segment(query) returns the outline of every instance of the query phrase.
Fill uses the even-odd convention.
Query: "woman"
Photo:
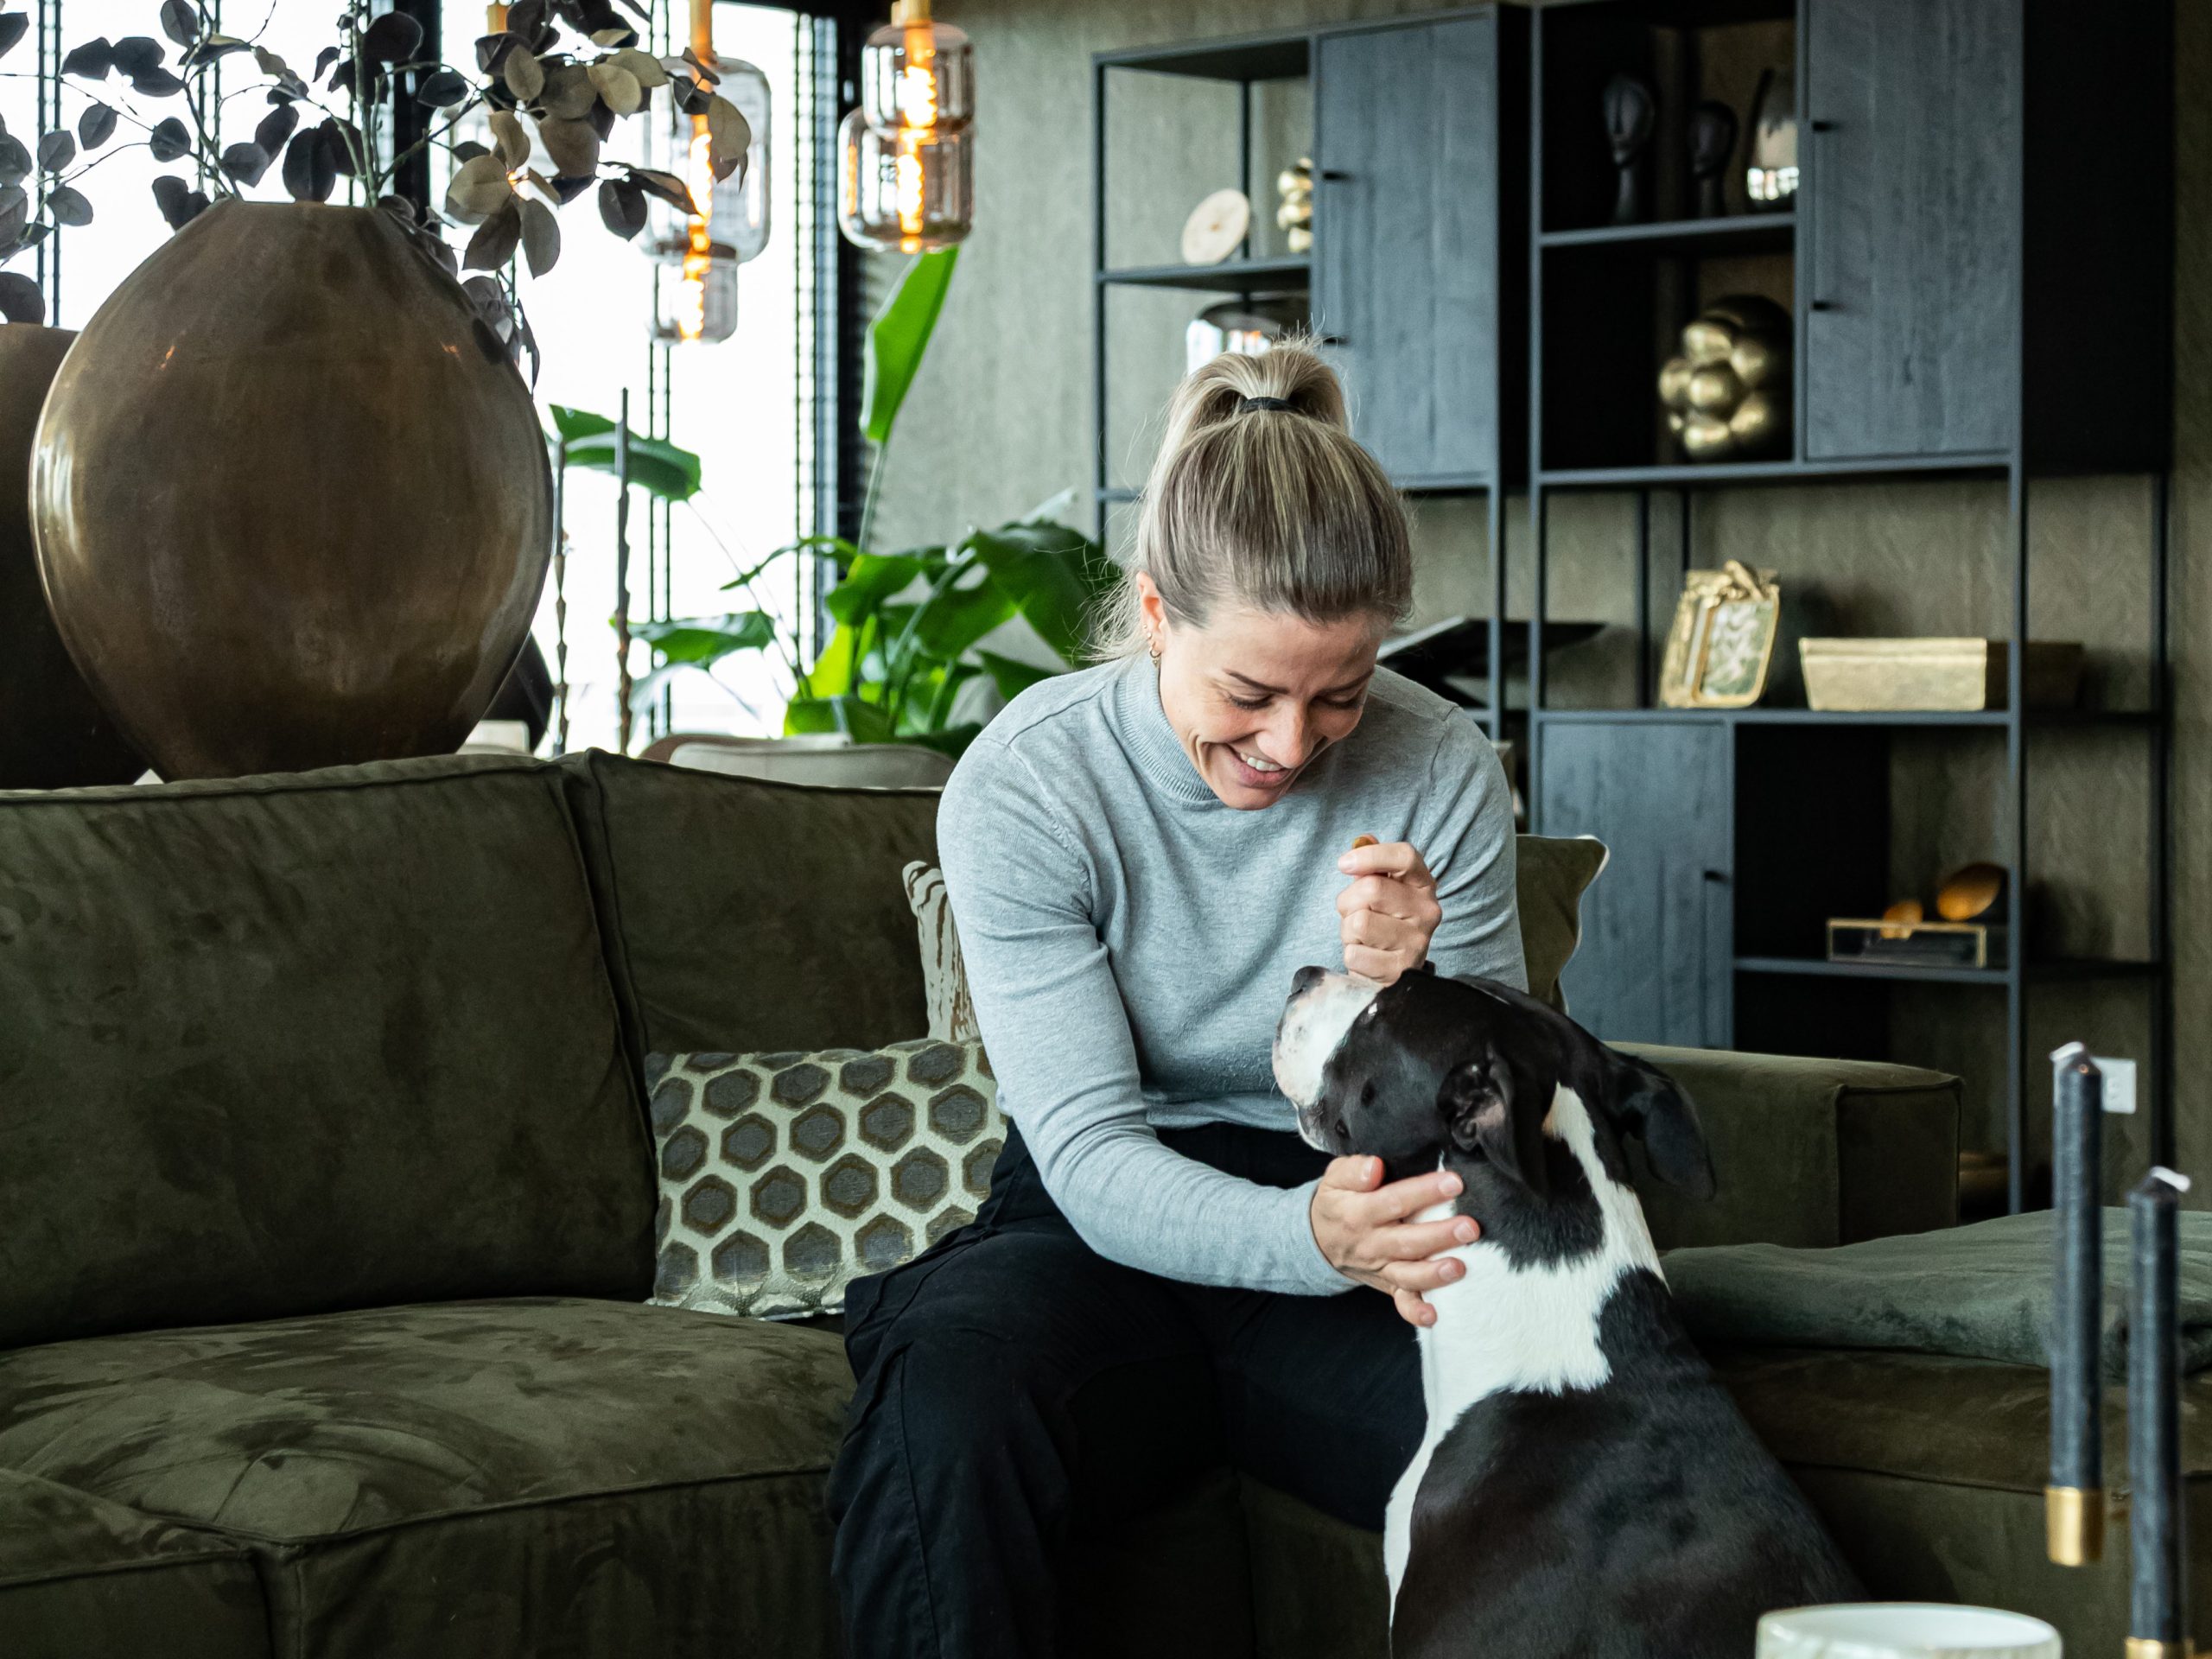
[[[1475,1236],[1468,1218],[1408,1219],[1459,1189],[1443,1173],[1382,1185],[1379,1160],[1326,1157],[1306,1146],[1270,1077],[1271,1033],[1297,968],[1331,962],[1383,982],[1420,969],[1526,983],[1516,912],[1510,794],[1480,730],[1443,700],[1376,666],[1377,646],[1410,601],[1411,557],[1402,507],[1377,463],[1350,438],[1334,374],[1307,349],[1283,345],[1260,357],[1221,356],[1180,386],[1147,487],[1111,660],[1025,691],[974,742],[944,793],[938,839],[979,1021],[1011,1127],[978,1220],[913,1262],[851,1287],[847,1341],[859,1384],[831,1488],[836,1574],[853,1653],[968,1658],[1055,1651],[1054,1567],[1072,1525],[1139,1513],[1224,1462],[1351,1522],[1374,1529],[1424,1426],[1414,1326],[1434,1319],[1421,1295],[1463,1270],[1438,1254]]]

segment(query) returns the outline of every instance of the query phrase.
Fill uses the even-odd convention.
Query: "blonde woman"
[[[1376,665],[1377,647],[1409,605],[1412,563],[1402,505],[1376,462],[1350,437],[1334,374],[1308,349],[1286,345],[1259,357],[1222,356],[1179,388],[1147,490],[1108,661],[1022,693],[975,741],[943,795],[938,844],[979,1020],[1012,1128],[977,1221],[906,1266],[851,1287],[847,1342],[859,1383],[831,1489],[836,1575],[852,1653],[964,1659],[1058,1651],[1056,1577],[1075,1524],[1112,1525],[1227,1464],[1353,1523],[1380,1529],[1386,1499],[1424,1427],[1413,1326],[1434,1319],[1421,1296],[1461,1270],[1437,1254],[1474,1236],[1469,1218],[1409,1219],[1459,1187],[1443,1173],[1382,1185],[1379,1160],[1326,1157],[1306,1146],[1269,1075],[1272,1030],[1297,968],[1334,962],[1383,982],[1421,969],[1523,983],[1510,791],[1479,728],[1443,700]]]

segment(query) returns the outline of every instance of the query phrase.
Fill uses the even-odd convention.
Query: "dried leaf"
[[[298,125],[300,117],[297,110],[289,103],[272,109],[257,125],[255,130],[254,141],[272,157],[281,151]]]
[[[520,204],[522,243],[532,277],[543,276],[555,267],[562,247],[559,225],[553,210],[540,200],[531,200]]]
[[[163,0],[159,10],[160,24],[164,33],[179,47],[190,48],[197,39],[199,22],[195,10],[183,0]]]
[[[592,32],[590,38],[594,44],[603,48],[618,47],[632,37],[634,32],[626,27],[608,28]]]
[[[92,223],[94,215],[91,202],[79,192],[68,186],[60,186],[48,192],[46,198],[46,207],[58,225],[73,227]]]
[[[488,124],[494,139],[496,157],[510,173],[526,165],[531,154],[531,141],[519,118],[511,111],[495,111],[488,116]]]
[[[699,57],[694,48],[686,47],[681,54],[683,60],[690,65],[696,76],[705,84],[711,86],[719,84],[721,78],[718,69],[714,66],[706,63]]]
[[[704,217],[704,210],[696,200],[687,183],[676,175],[654,169],[632,168],[627,175],[644,188],[687,216]]]
[[[365,154],[361,132],[351,123],[329,117],[315,130],[334,174],[349,177],[358,176],[360,169],[359,157]]]
[[[619,117],[635,113],[645,103],[645,93],[635,75],[610,60],[590,66],[587,73],[605,105]]]
[[[643,50],[632,48],[616,52],[609,62],[626,71],[637,79],[641,88],[650,91],[667,84],[670,76],[659,61]]]
[[[152,181],[152,192],[158,208],[166,222],[173,231],[181,228],[184,219],[180,217],[189,197],[190,190],[185,181],[175,175],[163,175]]]
[[[448,109],[461,105],[469,96],[470,87],[467,79],[454,70],[442,67],[423,79],[417,92],[417,101],[432,107]]]
[[[197,69],[231,55],[249,50],[251,43],[237,38],[219,34],[210,34],[194,44],[180,59],[180,67]]]
[[[256,142],[232,144],[223,150],[220,158],[221,169],[229,176],[249,187],[257,184],[273,160],[269,151]]]
[[[327,201],[335,188],[337,168],[323,126],[297,130],[286,147],[282,177],[288,193],[297,201]]]
[[[420,211],[415,202],[405,197],[395,194],[387,194],[378,199],[376,205],[378,209],[391,216],[404,228],[410,231],[421,225]]]
[[[17,186],[34,171],[35,163],[29,149],[12,137],[0,130],[0,187]]]
[[[543,90],[546,78],[545,70],[537,57],[527,51],[518,51],[509,54],[501,70],[502,78],[507,88],[518,100],[526,104],[536,99]]]
[[[264,73],[282,83],[296,95],[303,95],[306,88],[304,80],[291,68],[284,59],[276,53],[257,46],[252,48],[257,65]]]
[[[71,50],[61,60],[60,69],[63,74],[93,79],[105,79],[114,67],[113,48],[105,37],[97,37]]]
[[[524,44],[519,36],[509,31],[480,36],[475,44],[476,57],[480,73],[490,74],[499,73],[508,55]]]
[[[319,80],[336,62],[343,54],[338,46],[326,46],[318,53],[314,69],[314,77]]]
[[[541,124],[539,136],[559,175],[571,176],[589,176],[596,171],[600,150],[600,137],[588,124],[579,122],[547,121]]]
[[[361,35],[361,53],[378,63],[393,64],[412,61],[423,43],[423,30],[421,22],[404,12],[393,11],[377,16]]]
[[[537,38],[546,27],[546,0],[516,0],[507,10],[506,26],[508,29],[532,43],[534,49],[539,49]]]
[[[522,232],[521,207],[511,197],[505,205],[485,221],[469,242],[462,260],[465,267],[480,270],[497,270],[505,267],[515,254]]]
[[[452,154],[455,163],[464,163],[492,153],[482,144],[474,141],[462,141],[453,147]]]
[[[30,19],[28,14],[16,12],[13,13],[0,13],[0,55],[3,55],[23,38],[29,28]]]
[[[706,113],[709,125],[710,162],[714,178],[719,182],[744,166],[751,141],[750,127],[741,112],[728,99],[716,95],[711,101]]]
[[[10,323],[43,324],[47,315],[43,293],[31,279],[18,273],[0,273],[0,318]]]
[[[715,95],[710,86],[702,83],[680,78],[671,82],[672,96],[680,112],[685,116],[695,117],[705,115]]]
[[[496,213],[513,197],[507,168],[498,156],[487,155],[469,159],[454,175],[445,199],[445,212],[463,225],[479,225]]]
[[[596,181],[590,176],[574,177],[557,175],[550,182],[550,188],[561,205],[567,206],[590,188]]]
[[[185,83],[175,74],[164,68],[156,68],[131,77],[132,90],[139,95],[149,99],[163,99],[181,95],[186,89]]]
[[[416,232],[414,239],[416,246],[449,276],[458,276],[459,268],[457,257],[442,238],[426,227]]]
[[[78,138],[86,151],[99,148],[112,136],[118,123],[118,111],[106,105],[92,102],[80,115],[78,124]]]
[[[181,118],[172,117],[163,119],[149,133],[149,144],[154,161],[162,163],[173,162],[190,153],[194,143],[191,133]]]
[[[19,185],[0,186],[0,259],[14,252],[21,242],[29,216],[30,206],[29,195]]]
[[[629,180],[608,180],[602,182],[597,197],[602,222],[607,229],[626,240],[632,238],[643,229],[646,219],[646,206],[644,190]]]
[[[605,102],[595,98],[586,118],[586,123],[602,143],[610,138],[619,118]]]
[[[77,157],[77,143],[72,134],[63,129],[45,133],[39,141],[36,154],[40,169],[48,173],[60,173]]]
[[[550,70],[537,103],[550,117],[563,120],[580,120],[588,115],[597,101],[598,92],[584,65],[563,64]]]

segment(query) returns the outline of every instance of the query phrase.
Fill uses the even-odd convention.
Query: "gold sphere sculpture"
[[[1791,321],[1784,308],[1759,296],[1733,296],[1712,303],[1681,331],[1680,353],[1668,359],[1659,372],[1658,391],[1669,428],[1687,459],[1695,462],[1753,460],[1786,454],[1789,445]]]

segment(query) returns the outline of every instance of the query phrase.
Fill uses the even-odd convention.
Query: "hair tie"
[[[1289,401],[1280,397],[1245,396],[1242,398],[1239,407],[1240,413],[1255,410],[1271,410],[1294,411],[1295,406]]]

